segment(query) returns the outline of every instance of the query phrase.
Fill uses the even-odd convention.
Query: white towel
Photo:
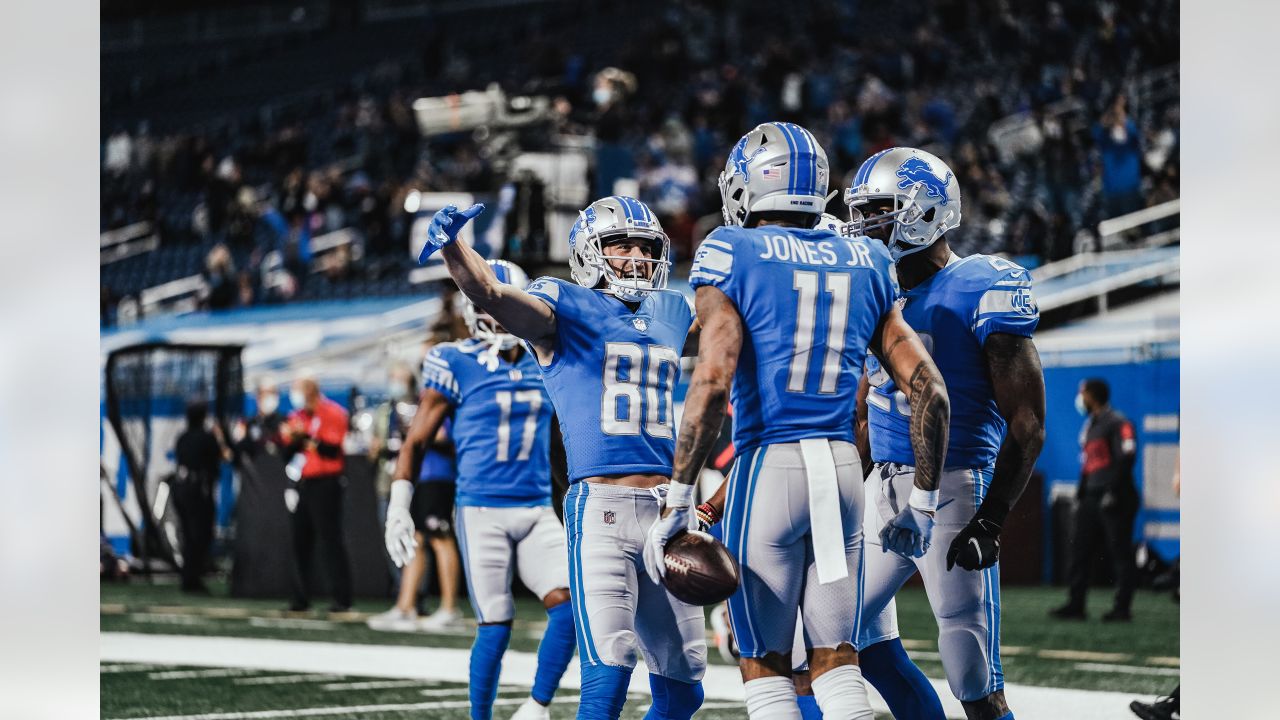
[[[811,532],[819,584],[828,584],[848,577],[839,488],[834,459],[828,439],[800,439],[800,446],[808,483]]]

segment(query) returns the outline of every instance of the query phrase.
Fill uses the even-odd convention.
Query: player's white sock
[[[812,679],[811,685],[825,720],[874,720],[874,714],[869,705],[869,700],[860,668],[853,665],[841,665]]]
[[[749,681],[744,684],[747,708],[750,720],[801,720],[801,716],[797,703],[794,683],[791,678],[777,677],[766,677]]]

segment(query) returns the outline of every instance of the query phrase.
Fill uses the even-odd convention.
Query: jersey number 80
[[[672,393],[679,364],[679,355],[674,348],[658,345],[642,346],[636,343],[622,342],[606,343],[601,406],[601,430],[608,435],[640,435],[643,426],[643,432],[651,437],[669,439],[674,437]]]

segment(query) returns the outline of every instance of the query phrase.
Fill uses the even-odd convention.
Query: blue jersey
[[[456,479],[456,459],[453,455],[428,447],[424,455],[419,476],[419,482],[443,482],[454,483]],[[451,418],[446,418],[443,424],[444,433],[452,438]]]
[[[541,370],[560,423],[565,445],[570,482],[601,475],[644,474],[670,475],[673,463],[675,426],[672,393],[679,380],[681,354],[694,314],[684,296],[672,290],[649,292],[634,313],[615,296],[554,278],[540,278],[528,286],[527,291],[549,304],[557,316],[553,360]]]
[[[514,364],[489,353],[489,344],[472,340],[436,345],[423,362],[424,386],[442,393],[453,406],[452,437],[456,448],[457,468],[456,504],[460,506],[520,507],[550,504],[551,478],[549,457],[551,406],[534,359],[526,352]]]
[[[734,410],[733,441],[738,454],[757,446],[817,438],[853,441],[852,419],[856,393],[868,346],[883,315],[891,310],[897,294],[890,272],[892,261],[884,244],[860,238],[844,238],[824,229],[799,229],[770,226],[751,229],[724,226],[713,231],[697,250],[689,280],[694,289],[708,284],[721,290],[735,305],[743,323],[744,339],[731,393]]]
[[[977,254],[961,259],[956,258],[929,279],[903,295],[903,318],[920,336],[942,375],[950,398],[950,428],[949,445],[945,464],[947,468],[983,468],[994,462],[1007,427],[996,406],[983,352],[984,341],[994,332],[1030,337],[1040,320],[1028,270],[998,257]],[[872,356],[867,368],[870,390],[867,402],[873,460],[915,465],[909,434],[910,409],[905,396]]]

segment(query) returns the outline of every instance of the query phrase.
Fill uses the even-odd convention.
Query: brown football
[[[665,547],[664,558],[666,573],[663,584],[672,595],[683,602],[694,605],[711,605],[724,601],[736,591],[739,583],[739,569],[736,561],[725,546],[709,534],[698,531],[684,531],[671,538]]]

